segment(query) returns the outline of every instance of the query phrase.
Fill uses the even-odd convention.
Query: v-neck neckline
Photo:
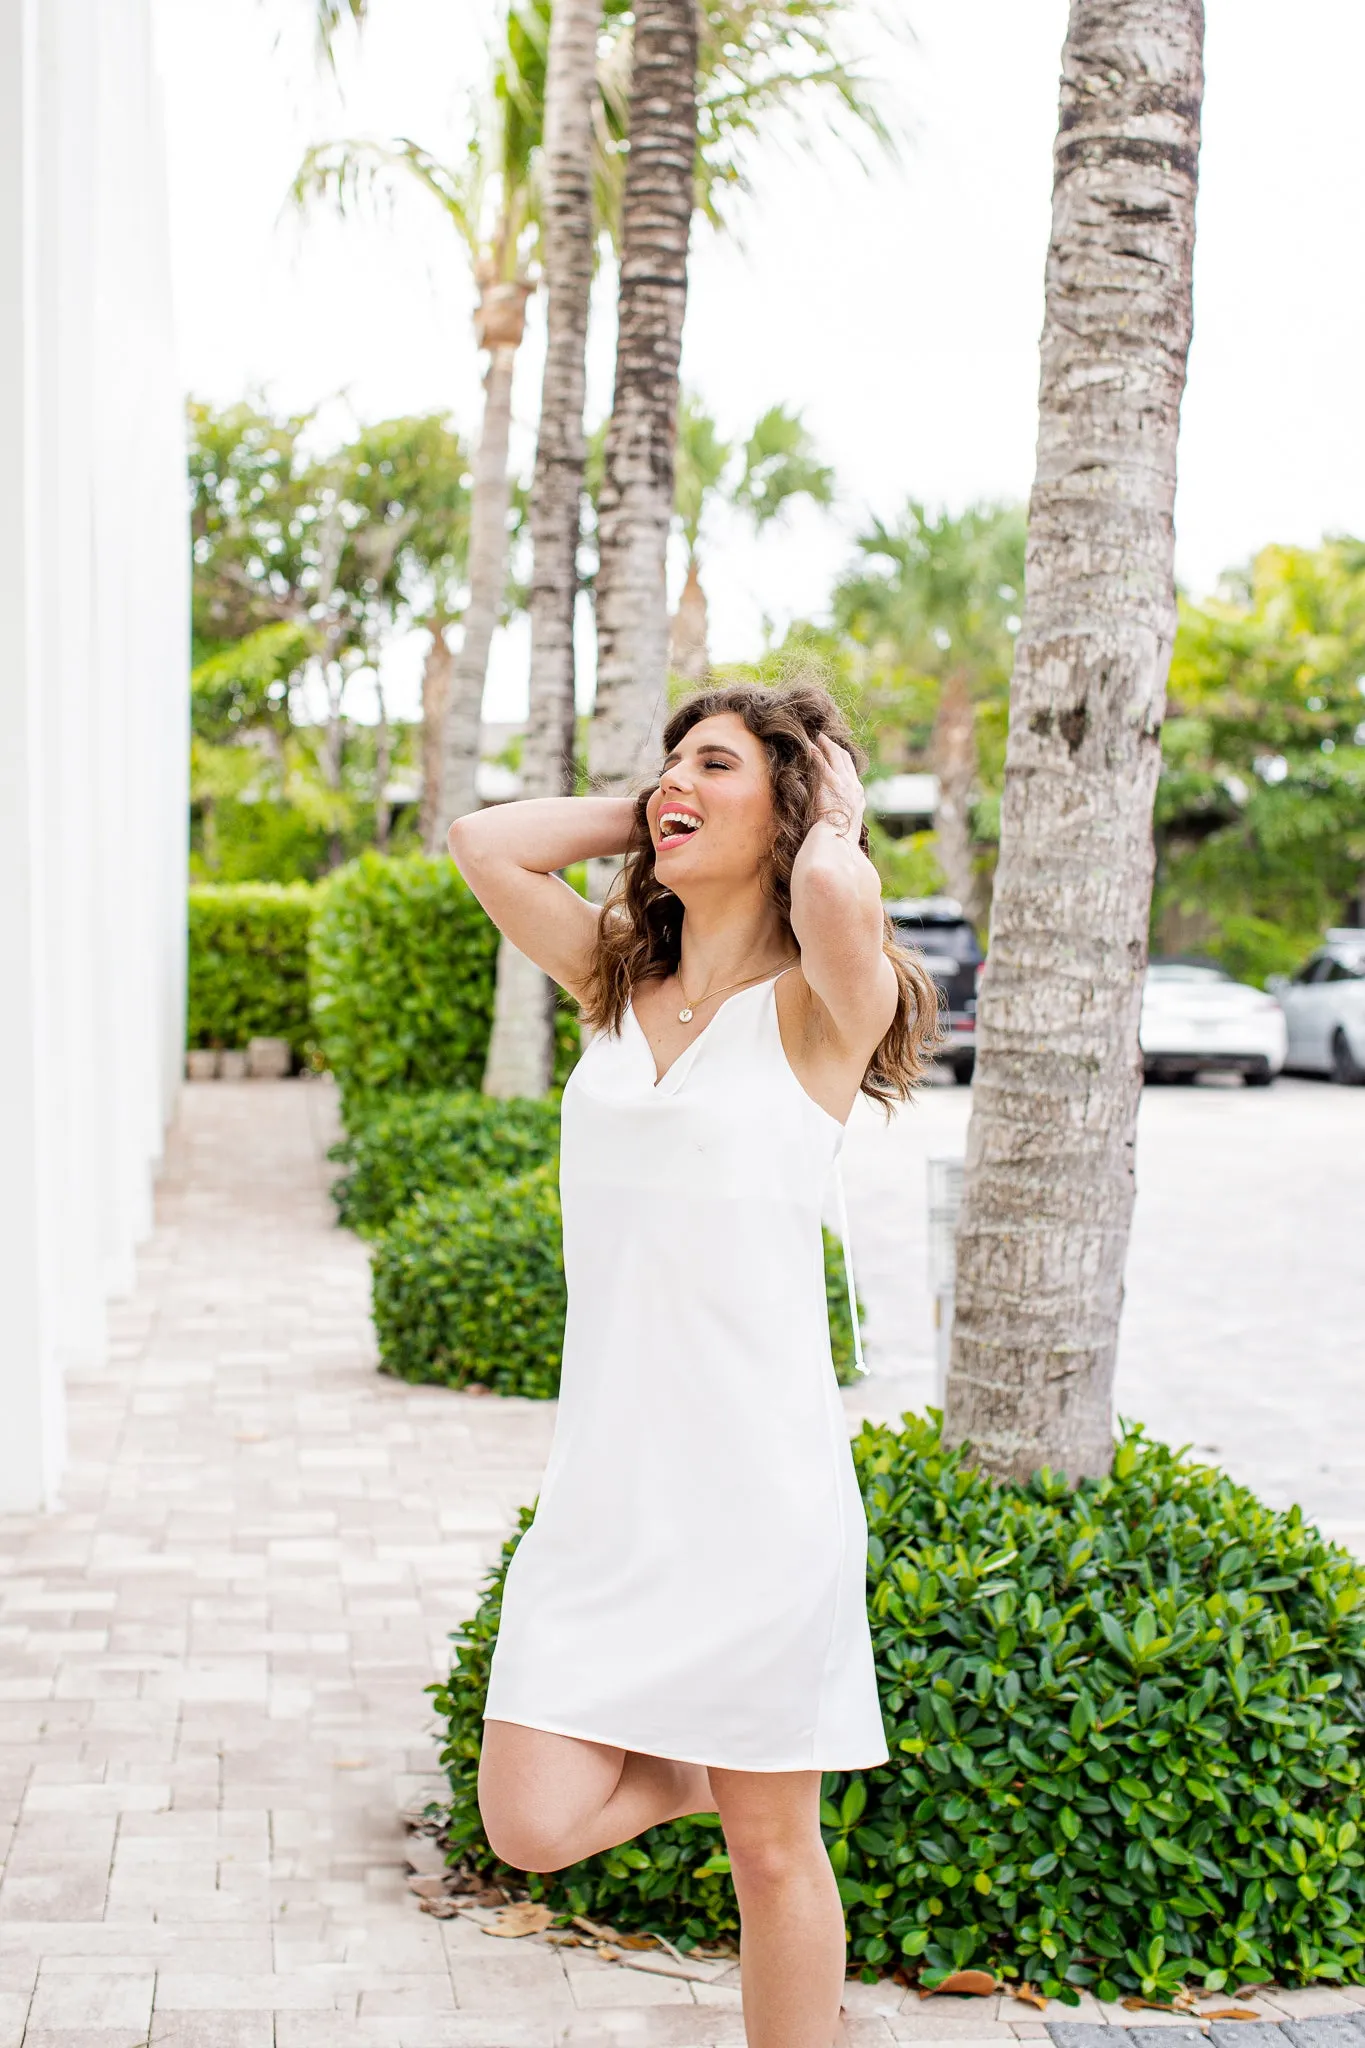
[[[638,1033],[654,1076],[650,1093],[657,1095],[664,1092],[665,1085],[714,1028],[727,1007],[746,996],[774,987],[776,982],[792,969],[788,966],[775,974],[727,997],[718,1006],[712,1018],[680,1051],[663,1073],[659,1073],[653,1048],[643,1025],[636,1013],[633,998],[626,1007]]]

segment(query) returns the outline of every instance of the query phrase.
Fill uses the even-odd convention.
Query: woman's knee
[[[510,1807],[503,1811],[491,1801],[482,1812],[485,1836],[498,1859],[514,1869],[540,1874],[553,1872],[576,1860],[567,1843],[533,1814]]]
[[[753,1892],[779,1889],[808,1875],[813,1868],[826,1862],[825,1851],[818,1831],[805,1826],[775,1826],[767,1822],[756,1824],[731,1822],[726,1826],[726,1843],[736,1888]]]

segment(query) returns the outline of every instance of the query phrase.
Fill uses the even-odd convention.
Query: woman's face
[[[686,732],[662,765],[659,786],[647,802],[646,815],[653,844],[657,878],[684,899],[692,888],[720,883],[742,884],[753,881],[774,841],[774,818],[767,752],[736,713],[724,713],[701,720]]]

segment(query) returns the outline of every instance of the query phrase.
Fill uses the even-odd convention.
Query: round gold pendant
[[[693,1011],[691,1007],[683,1007],[678,1013],[678,1020],[683,1023],[691,1022],[693,1015]]]

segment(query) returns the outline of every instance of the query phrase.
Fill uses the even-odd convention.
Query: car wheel
[[[1273,1083],[1274,1075],[1268,1062],[1263,1060],[1254,1067],[1243,1071],[1243,1084],[1248,1087],[1268,1087]]]
[[[1365,1068],[1357,1061],[1344,1031],[1338,1028],[1334,1035],[1332,1047],[1332,1079],[1340,1085],[1365,1085]]]
[[[953,1059],[953,1071],[955,1083],[962,1086],[970,1085],[973,1079],[975,1060],[974,1052]]]

